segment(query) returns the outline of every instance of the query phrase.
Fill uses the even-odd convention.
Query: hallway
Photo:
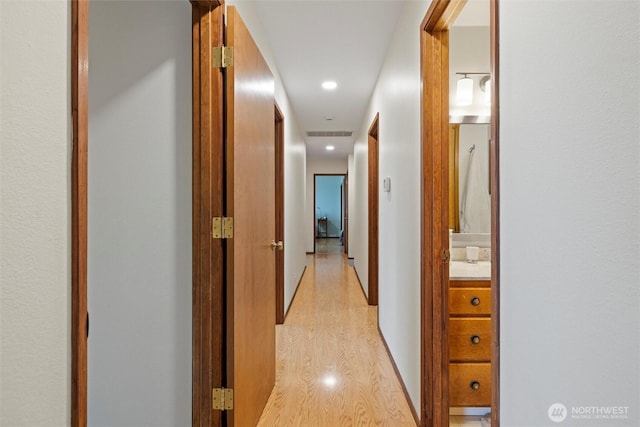
[[[415,426],[414,419],[377,328],[377,308],[368,306],[353,269],[344,255],[338,254],[307,256],[307,268],[284,324],[277,327],[277,361],[276,384],[258,425],[263,427],[282,426]]]

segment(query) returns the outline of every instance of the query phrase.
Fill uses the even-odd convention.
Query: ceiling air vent
[[[308,137],[351,137],[352,135],[352,131],[307,131],[306,133]]]

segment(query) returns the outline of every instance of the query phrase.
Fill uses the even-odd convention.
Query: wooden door
[[[284,244],[285,237],[284,232],[285,189],[284,184],[284,116],[276,104],[274,109],[275,111],[275,172],[276,222],[275,226],[276,234],[276,241],[283,244],[278,247],[276,254],[276,324],[283,324],[285,319],[284,296],[284,265],[285,261]]]
[[[226,187],[227,217],[234,217],[234,237],[227,241],[227,386],[234,389],[234,409],[228,412],[228,425],[239,427],[255,426],[269,397],[275,382],[275,251],[271,244],[275,237],[275,222],[274,79],[258,48],[235,8],[229,7],[227,11],[227,46],[233,47],[233,65],[227,69],[226,90],[227,96]]]
[[[378,138],[379,118],[379,114],[377,114],[369,130],[368,143],[368,301],[369,305],[378,305],[378,276],[379,226],[379,192],[380,188],[379,179],[379,143]]]

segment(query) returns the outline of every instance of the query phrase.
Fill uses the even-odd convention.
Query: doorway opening
[[[187,369],[192,365],[192,425],[220,425],[222,418],[220,411],[213,411],[211,403],[213,386],[221,383],[223,374],[223,333],[222,322],[211,322],[212,314],[221,314],[224,296],[222,269],[213,267],[222,259],[223,242],[211,240],[212,217],[222,215],[222,179],[211,179],[211,170],[222,170],[223,161],[222,150],[222,115],[212,113],[221,111],[218,101],[222,99],[222,74],[211,67],[211,45],[222,44],[222,8],[207,2],[192,2],[192,19],[187,18],[188,31],[183,34],[193,42],[192,94],[193,176],[193,204],[192,209],[193,233],[192,250],[193,256],[192,351],[193,359],[186,364]],[[72,298],[71,315],[71,397],[70,420],[72,426],[80,427],[88,425],[87,373],[88,367],[87,355],[89,322],[87,309],[88,175],[89,121],[88,93],[89,89],[89,0],[73,0],[71,4],[71,99],[73,135],[71,171],[72,211]]]
[[[284,170],[284,116],[277,104],[274,107],[275,116],[274,120],[275,128],[275,207],[276,210],[275,239],[277,245],[276,258],[276,324],[282,324],[285,318],[284,295],[284,279],[285,263],[284,248],[285,234],[284,230],[285,222],[285,193]]]
[[[452,251],[450,245],[449,227],[458,219],[456,212],[451,212],[450,192],[456,193],[456,185],[450,181],[450,155],[456,156],[455,148],[450,151],[450,135],[457,136],[457,129],[450,129],[449,85],[450,77],[449,61],[450,27],[466,4],[466,0],[446,2],[433,0],[421,25],[421,64],[422,98],[421,104],[423,189],[421,222],[422,226],[421,258],[422,330],[421,416],[423,424],[441,427],[449,426],[449,409],[453,400],[456,405],[462,402],[461,393],[474,399],[482,393],[482,403],[491,403],[491,425],[499,427],[499,222],[498,153],[499,93],[497,41],[498,37],[498,0],[490,0],[490,69],[486,74],[490,76],[491,114],[489,158],[491,244],[489,286],[484,288],[475,283],[461,282],[460,286],[474,287],[474,292],[482,292],[482,296],[469,299],[463,307],[470,305],[474,310],[481,306],[490,313],[490,320],[478,319],[486,328],[484,339],[474,334],[467,341],[472,346],[489,344],[482,353],[483,360],[489,353],[490,363],[485,363],[481,372],[473,369],[479,364],[467,363],[466,354],[461,358],[457,348],[451,347],[455,326],[451,325],[449,315],[458,313],[455,304],[459,296],[459,289],[450,287],[449,274]],[[452,362],[463,362],[454,367]],[[471,72],[477,70],[451,70]],[[451,356],[461,360],[450,360]],[[462,373],[461,368],[470,369]]]
[[[314,253],[322,255],[333,254],[343,254],[345,251],[345,229],[347,210],[346,174],[314,174]]]

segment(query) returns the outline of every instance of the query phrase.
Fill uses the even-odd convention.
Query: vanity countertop
[[[476,263],[469,263],[465,261],[450,261],[450,280],[491,280],[491,261],[479,261]]]

